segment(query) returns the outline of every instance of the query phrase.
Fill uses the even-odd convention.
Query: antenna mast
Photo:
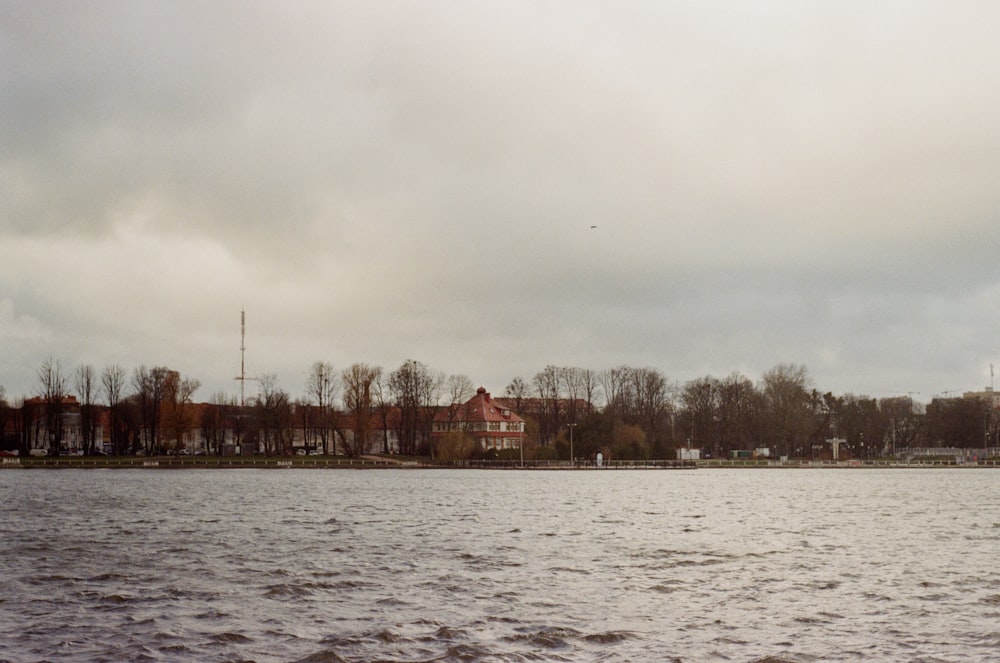
[[[256,378],[250,377],[246,377],[245,370],[245,310],[241,310],[241,341],[240,345],[241,357],[241,374],[234,379],[240,382],[240,403],[241,407],[245,407],[245,382],[248,380],[255,380]]]

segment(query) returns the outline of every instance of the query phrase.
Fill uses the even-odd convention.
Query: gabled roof
[[[455,422],[459,421],[466,422],[495,422],[504,421],[523,422],[523,420],[506,405],[494,400],[484,387],[480,387],[472,398],[463,404],[455,404],[441,409],[435,416],[435,421]]]

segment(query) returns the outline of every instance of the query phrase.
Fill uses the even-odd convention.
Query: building
[[[995,391],[992,387],[986,387],[984,391],[978,392],[963,392],[963,398],[968,399],[980,399],[987,405],[994,410],[1000,410],[1000,392]]]
[[[443,408],[435,415],[432,434],[432,439],[437,440],[450,433],[459,432],[467,434],[484,450],[521,449],[525,433],[524,420],[504,404],[492,398],[485,388],[480,387],[472,398],[463,404],[456,404]]]
[[[74,395],[64,395],[56,401],[49,402],[41,396],[24,399],[20,421],[13,422],[16,429],[18,422],[23,428],[10,438],[15,441],[17,436],[23,436],[23,444],[28,451],[37,450],[53,455],[59,453],[75,455],[84,452],[86,437],[81,414],[82,408]],[[103,437],[104,431],[99,411],[96,407],[91,422],[93,439],[99,444]],[[5,440],[9,431],[3,431]]]
[[[697,448],[683,447],[678,447],[676,450],[676,455],[678,460],[687,461],[696,461],[701,460],[701,449]]]

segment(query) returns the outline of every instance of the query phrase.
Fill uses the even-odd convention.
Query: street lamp
[[[577,426],[576,422],[567,424],[570,432],[570,456],[571,466],[575,465],[574,464],[574,458],[573,435],[573,429]]]

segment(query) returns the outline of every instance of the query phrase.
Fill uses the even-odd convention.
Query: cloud
[[[254,371],[275,372],[293,393],[314,359],[394,366],[409,358],[473,377],[498,393],[514,374],[528,377],[546,364],[654,365],[679,380],[740,370],[756,375],[778,362],[805,362],[819,387],[847,391],[974,386],[996,349],[990,333],[998,321],[987,300],[997,287],[997,164],[1000,61],[990,28],[1000,11],[989,2],[944,9],[937,4],[737,2],[668,3],[338,3],[90,4],[30,3],[0,8],[0,83],[8,92],[0,102],[0,271],[7,349],[0,375],[9,392],[28,389],[34,365],[50,353],[73,362],[165,363],[194,374],[210,391],[233,388],[238,310],[248,309]]]

